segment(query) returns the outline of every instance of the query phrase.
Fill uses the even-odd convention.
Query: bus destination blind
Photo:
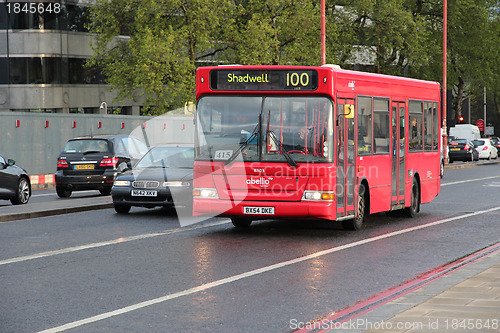
[[[210,88],[213,90],[236,91],[313,91],[317,89],[318,85],[318,75],[316,70],[303,70],[299,69],[285,70],[241,70],[215,69],[210,72]]]

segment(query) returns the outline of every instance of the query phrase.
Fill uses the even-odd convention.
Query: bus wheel
[[[411,192],[411,196],[410,207],[405,208],[405,211],[407,216],[412,218],[416,216],[420,209],[420,197],[419,188],[416,180],[414,179],[412,183]]]
[[[359,230],[362,228],[365,218],[366,208],[365,186],[360,183],[358,191],[357,210],[357,216],[353,219],[342,221],[342,225],[345,230]]]
[[[237,228],[248,228],[251,224],[252,220],[251,219],[243,218],[239,218],[233,217],[232,219],[231,217],[232,224]]]

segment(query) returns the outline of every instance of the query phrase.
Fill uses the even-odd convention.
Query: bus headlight
[[[302,201],[334,201],[335,199],[335,193],[332,191],[305,191],[302,198]]]
[[[193,190],[193,197],[204,198],[214,199],[218,199],[218,194],[216,189],[214,188],[196,188],[194,189]]]

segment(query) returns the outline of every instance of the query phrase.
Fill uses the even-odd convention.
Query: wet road
[[[426,272],[500,240],[500,165],[490,165],[456,170],[447,170],[440,195],[430,204],[423,205],[420,213],[415,219],[379,214],[371,217],[364,230],[357,232],[348,232],[321,222],[295,221],[263,221],[253,223],[250,229],[243,231],[234,229],[228,219],[215,219],[181,229],[174,213],[157,210],[134,208],[128,216],[119,216],[111,209],[0,223],[0,332],[25,332],[69,330],[73,332],[211,332],[290,331],[299,323],[321,318],[414,278]]]

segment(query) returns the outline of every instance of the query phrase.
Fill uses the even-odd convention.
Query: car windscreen
[[[460,140],[454,140],[453,139],[452,144],[454,143],[459,144],[467,144],[467,140],[463,139],[465,140],[458,139]]]
[[[168,147],[155,147],[148,151],[138,163],[136,164],[135,168],[141,169],[144,168],[193,168],[194,158],[194,148]]]
[[[83,139],[79,140],[69,140],[63,149],[63,153],[88,153],[92,152],[97,153],[105,153],[110,151],[108,141],[101,139]]]

